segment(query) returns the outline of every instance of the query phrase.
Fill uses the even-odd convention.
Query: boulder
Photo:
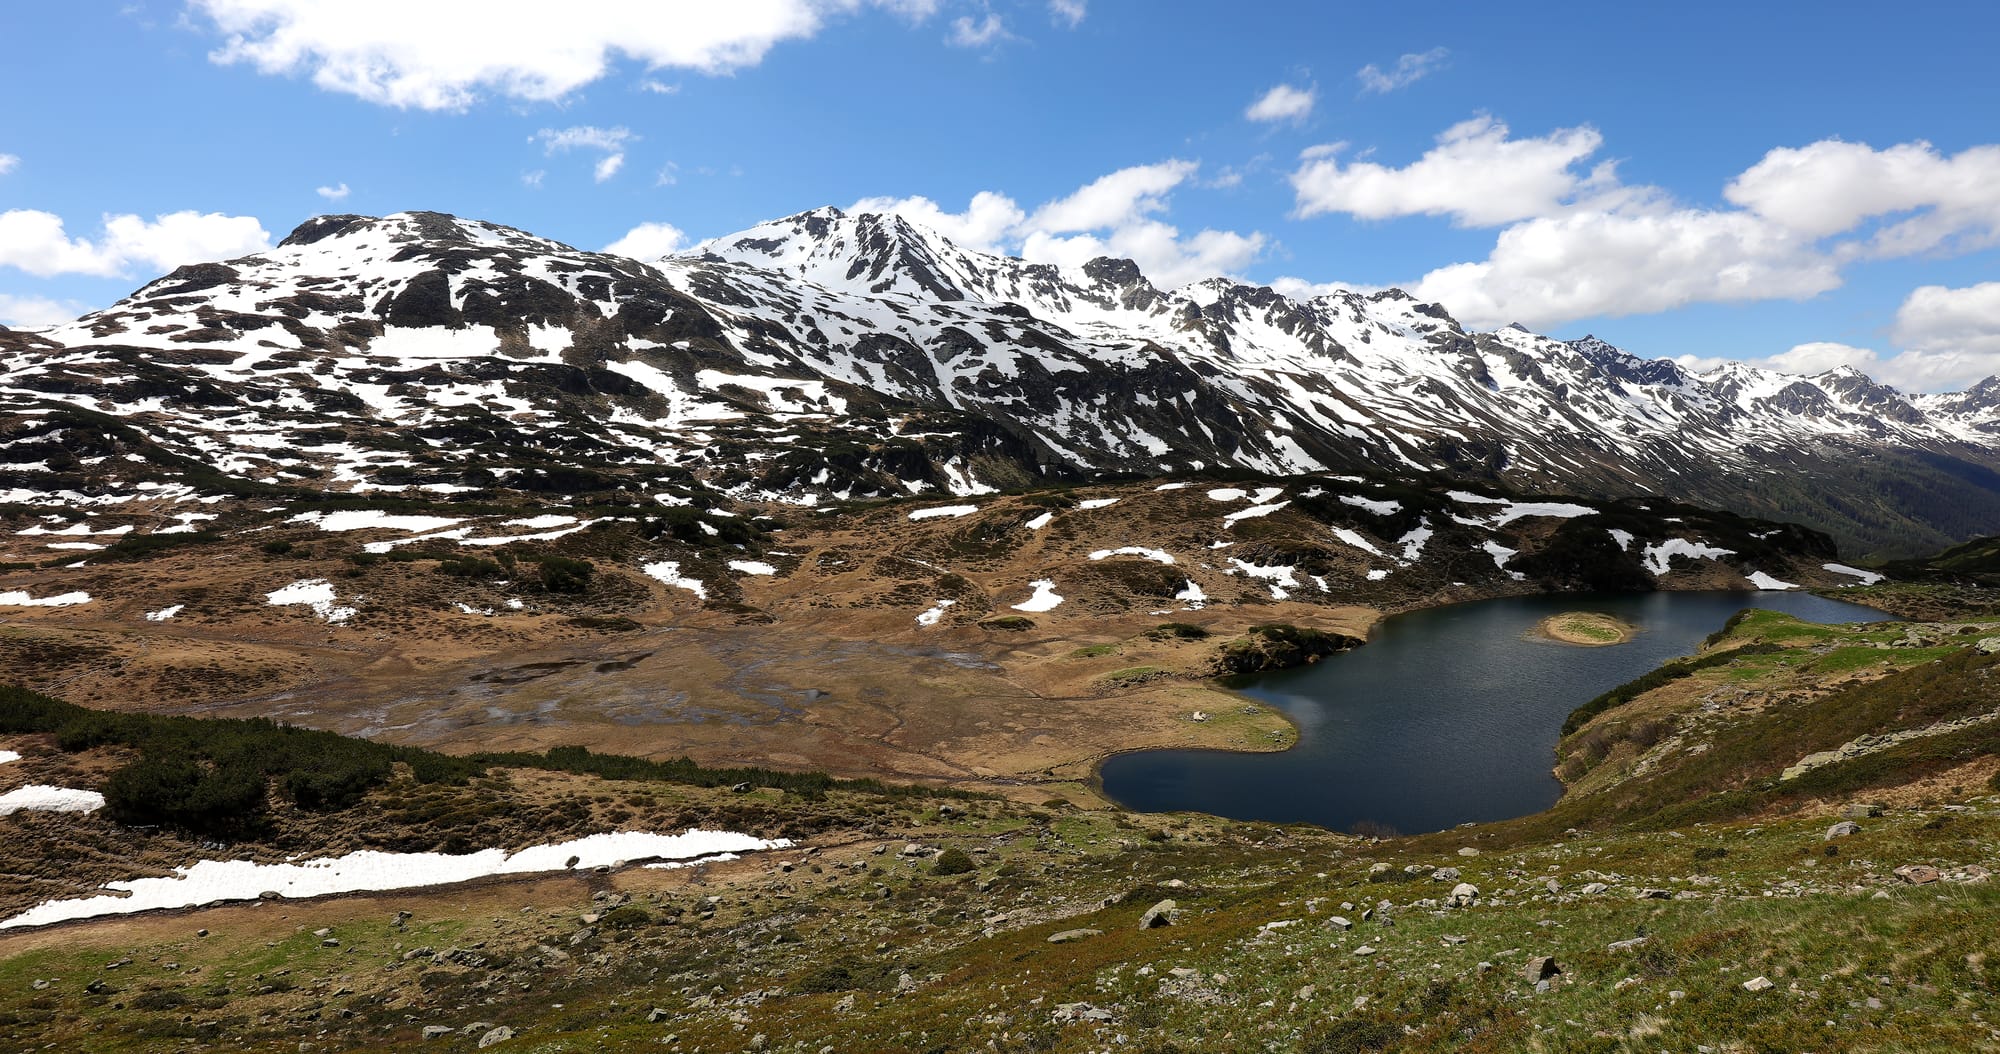
[[[1599,882],[1592,882],[1582,886],[1579,892],[1584,895],[1596,895],[1601,894],[1607,891],[1608,887],[1605,883]]]
[[[477,1047],[482,1049],[514,1038],[514,1031],[509,1026],[501,1025],[485,1033],[478,1041]]]
[[[1910,864],[1896,867],[1893,873],[1897,878],[1908,884],[1918,885],[1934,883],[1940,880],[1941,874],[1937,868],[1921,864]]]
[[[421,1034],[423,1040],[428,1041],[450,1036],[454,1030],[451,1026],[431,1025],[423,1028]]]
[[[1138,924],[1140,931],[1173,925],[1175,916],[1179,909],[1176,901],[1172,899],[1164,899],[1152,906],[1143,913]]]
[[[1845,819],[1856,820],[1883,816],[1884,808],[1880,805],[1869,803],[1851,803],[1842,807],[1839,814]]]
[[[1472,906],[1476,901],[1479,895],[1478,887],[1462,882],[1455,886],[1446,901],[1449,906],[1463,908]]]
[[[1761,975],[1744,982],[1742,986],[1745,990],[1753,992],[1761,992],[1769,990],[1775,987],[1775,983]]]
[[[1553,957],[1540,956],[1529,959],[1525,964],[1522,971],[1524,979],[1532,983],[1541,983],[1564,972]]]
[[[1861,832],[1860,825],[1851,820],[1844,820],[1833,825],[1827,829],[1825,837],[1828,841],[1855,835]]]
[[[1060,944],[1074,942],[1101,935],[1103,931],[1092,928],[1078,928],[1058,932],[1047,938],[1047,942],[1053,944]]]

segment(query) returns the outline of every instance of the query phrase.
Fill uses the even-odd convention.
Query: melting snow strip
[[[979,507],[975,505],[955,505],[917,510],[908,514],[908,519],[912,521],[919,521],[927,519],[942,517],[951,517],[956,518],[966,516],[977,512]]]
[[[635,831],[594,835],[565,842],[533,846],[513,853],[497,848],[461,855],[359,851],[340,857],[270,864],[247,861],[205,861],[175,869],[175,876],[112,882],[103,887],[114,892],[92,897],[45,902],[0,924],[0,929],[39,926],[62,921],[257,899],[267,890],[289,899],[457,883],[490,876],[586,869],[655,860],[690,860],[730,853],[786,848],[794,843],[787,839],[768,840],[733,832],[693,829],[677,836]]]
[[[21,787],[0,796],[0,816],[8,816],[18,811],[89,812],[102,808],[105,803],[104,796],[98,792],[43,785],[30,785]]]
[[[1063,602],[1064,597],[1054,592],[1054,582],[1047,578],[1029,583],[1035,592],[1029,599],[1021,603],[1012,605],[1012,609],[1028,612],[1044,612],[1052,610]]]

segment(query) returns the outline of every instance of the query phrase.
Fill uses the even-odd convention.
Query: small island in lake
[[[1556,614],[1544,619],[1538,624],[1537,632],[1544,637],[1569,644],[1594,647],[1621,644],[1631,640],[1637,631],[1636,627],[1610,615],[1594,612],[1573,611]]]

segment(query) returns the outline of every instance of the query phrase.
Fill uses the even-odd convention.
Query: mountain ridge
[[[1562,342],[1513,327],[1480,334],[1398,290],[1292,299],[1269,288],[1215,278],[1161,291],[1131,261],[1100,258],[1073,270],[974,251],[902,217],[824,208],[770,221],[651,262],[575,249],[507,226],[428,212],[314,217],[265,254],[178,268],[109,308],[40,332],[1,331],[0,409],[79,407],[138,423],[168,449],[238,478],[346,489],[479,489],[584,468],[640,490],[665,486],[802,504],[916,493],[977,494],[1029,482],[1215,470],[1275,475],[1350,471],[1492,481],[1526,490],[1618,496],[1653,493],[1810,523],[1868,551],[1905,551],[1959,540],[2000,516],[2000,377],[1947,395],[1907,396],[1849,369],[1802,377],[1732,363],[1700,375],[1670,361],[1639,358],[1593,336]],[[0,482],[29,501],[45,481],[23,470]]]

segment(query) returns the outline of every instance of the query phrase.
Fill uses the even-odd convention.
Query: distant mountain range
[[[1604,496],[1655,494],[1824,528],[1852,551],[1897,554],[1940,548],[2000,524],[2000,377],[1952,394],[1907,396],[1846,367],[1807,378],[1734,363],[1700,374],[1589,338],[1562,342],[1514,327],[1478,334],[1399,290],[1296,299],[1224,278],[1161,291],[1131,261],[1101,258],[1074,270],[971,251],[903,218],[823,208],[767,223],[653,262],[582,251],[507,227],[428,212],[314,218],[265,254],[182,267],[106,309],[40,332],[0,330],[0,502],[114,500],[146,491],[310,487],[439,497],[499,488],[555,492],[700,493],[808,504],[921,493],[973,494],[1042,482],[1206,471],[1284,475],[1323,472],[1492,481],[1523,491]]]

